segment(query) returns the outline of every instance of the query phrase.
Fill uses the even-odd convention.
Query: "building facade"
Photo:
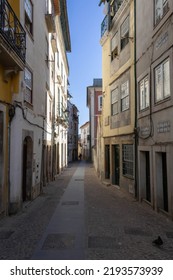
[[[134,161],[135,155],[135,135],[134,131],[135,123],[135,93],[134,64],[134,1],[130,0],[118,1],[120,0],[115,0],[111,1],[100,1],[100,5],[104,2],[104,9],[105,17],[101,25],[101,41],[100,41],[102,48],[102,63],[103,67],[102,71],[103,85],[103,103],[102,118],[104,149],[104,168],[101,176],[103,180],[106,179],[112,184],[120,187],[135,195],[135,165]]]
[[[172,24],[173,2],[168,0],[152,1],[144,1],[140,0],[136,2],[136,51],[137,87],[137,95],[138,99],[137,110],[138,140],[138,149],[139,197],[141,201],[146,201],[154,209],[163,212],[172,217],[173,217],[173,175],[170,168],[173,164],[173,132],[172,128],[173,104],[173,83],[171,78],[173,70],[173,41]],[[145,19],[145,24],[142,23]]]
[[[68,102],[68,112],[69,116],[68,133],[68,162],[70,162],[78,160],[78,110],[76,106],[69,101]]]
[[[90,160],[90,123],[88,120],[87,122],[83,124],[80,128],[80,144],[81,158],[85,160]]]
[[[4,204],[8,204],[9,213],[14,213],[22,207],[23,203],[31,200],[37,197],[42,191],[42,187],[50,180],[54,180],[56,176],[67,164],[67,130],[68,126],[67,111],[67,86],[69,67],[66,52],[71,51],[66,0],[41,0],[33,1],[29,0],[11,1],[2,0],[0,8],[1,21],[0,34],[1,43],[0,48],[3,57],[0,56],[0,85],[3,90],[0,94],[0,127],[3,134],[0,147],[0,162],[2,166],[2,178],[0,185],[0,199],[4,202],[0,203],[5,210]]]
[[[93,85],[87,87],[87,107],[89,108],[89,112],[90,132],[90,137],[89,141],[90,151],[90,158],[91,160],[94,164],[96,170],[98,171],[98,151],[97,140],[97,136],[100,137],[97,135],[98,129],[98,119],[102,112],[102,79],[93,79]]]
[[[20,1],[11,1],[1,0],[0,3],[0,216],[8,214],[9,206],[9,200],[10,193],[9,189],[10,183],[10,151],[11,129],[11,123],[13,118],[15,114],[15,108],[12,102],[13,94],[19,92],[19,86],[20,74],[24,69],[25,65],[26,43],[26,33],[22,25],[22,21],[20,11]]]

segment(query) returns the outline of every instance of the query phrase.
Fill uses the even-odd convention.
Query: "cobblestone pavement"
[[[139,203],[132,197],[128,194],[112,186],[106,186],[100,182],[92,165],[86,162],[85,167],[85,176],[84,180],[85,192],[85,259],[143,259],[173,259],[173,222],[168,219],[164,216],[153,211],[148,205]],[[30,203],[24,206],[22,211],[16,215],[4,218],[0,220],[0,259],[31,259],[34,251],[41,237],[46,230],[50,220],[68,185],[72,177],[80,163],[75,163],[69,165],[57,179],[44,188],[43,194]],[[152,241],[159,235],[163,238],[163,244],[160,248],[152,245]]]
[[[43,190],[43,194],[30,203],[24,205],[23,210],[19,213],[15,215],[0,220],[0,259],[11,259],[13,260],[30,259],[37,244],[45,230],[57,206],[57,205],[65,191],[66,187],[77,167],[77,164],[69,165],[70,168],[66,168],[62,174],[57,178],[57,180],[50,183]]]
[[[152,260],[161,259],[173,259],[173,222],[169,220],[161,214],[154,212],[148,205],[139,203],[132,197],[128,194],[118,189],[114,186],[106,186],[99,182],[94,171],[90,171],[92,167],[91,165],[86,169],[85,176],[85,199],[86,203],[85,207],[86,211],[86,218],[88,241],[87,259],[117,259],[121,260],[125,259],[129,260],[146,259]],[[157,247],[152,245],[152,241],[156,239],[160,235],[163,241],[163,246]]]

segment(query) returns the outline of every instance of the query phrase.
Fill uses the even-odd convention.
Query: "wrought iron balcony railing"
[[[106,33],[105,32],[109,30],[109,17],[110,16],[106,15],[101,24],[101,37],[104,37],[102,36]]]
[[[7,0],[0,0],[0,33],[2,36],[12,48],[23,62],[25,63],[26,49],[26,33],[24,29],[18,19],[12,8],[8,2]]]

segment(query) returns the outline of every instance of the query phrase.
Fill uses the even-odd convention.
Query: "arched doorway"
[[[22,195],[23,201],[31,200],[31,196],[32,180],[32,171],[33,153],[33,142],[31,138],[32,137],[27,136],[24,140],[23,145],[23,174],[22,191]]]

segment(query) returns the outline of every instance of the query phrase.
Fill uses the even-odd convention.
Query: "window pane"
[[[129,15],[125,20],[121,26],[121,37],[125,37],[126,33],[127,34],[129,30]]]
[[[162,69],[161,65],[155,69],[155,83],[156,97],[156,101],[162,100]]]
[[[140,86],[140,109],[144,109],[145,108],[144,105],[144,82],[143,79],[140,83],[139,88]]]
[[[112,105],[112,115],[114,115],[118,114],[118,102],[117,102],[113,104]]]
[[[111,94],[111,104],[116,103],[114,102],[118,101],[118,87],[112,91]]]
[[[170,96],[170,71],[169,64],[169,60],[167,60],[163,65],[163,76],[164,92],[164,96],[165,98],[169,96]]]
[[[25,92],[25,96],[24,97],[25,101],[29,102],[31,105],[32,101],[32,93],[30,89],[28,88],[26,88]]]
[[[30,102],[28,103],[32,103],[32,73],[26,68],[25,67],[24,78],[26,86],[25,95],[24,97],[25,101]]]
[[[25,0],[25,10],[31,22],[32,22],[32,5],[30,0]]]
[[[121,98],[125,97],[125,96],[129,95],[129,84],[127,80],[126,82],[121,85]]]
[[[124,111],[128,109],[129,109],[129,96],[126,97],[121,100],[121,107],[122,111]]]
[[[134,174],[133,167],[133,145],[129,144],[125,145],[125,143],[122,147],[123,151],[123,175],[128,175],[132,176],[134,175],[133,172]]]
[[[118,43],[118,32],[116,32],[116,33],[113,37],[111,41],[111,51],[112,51],[117,47]]]
[[[164,0],[155,0],[155,14],[156,20],[160,17],[162,16],[162,1]]]
[[[145,95],[145,107],[149,107],[149,84],[148,77],[146,77],[144,81]]]

